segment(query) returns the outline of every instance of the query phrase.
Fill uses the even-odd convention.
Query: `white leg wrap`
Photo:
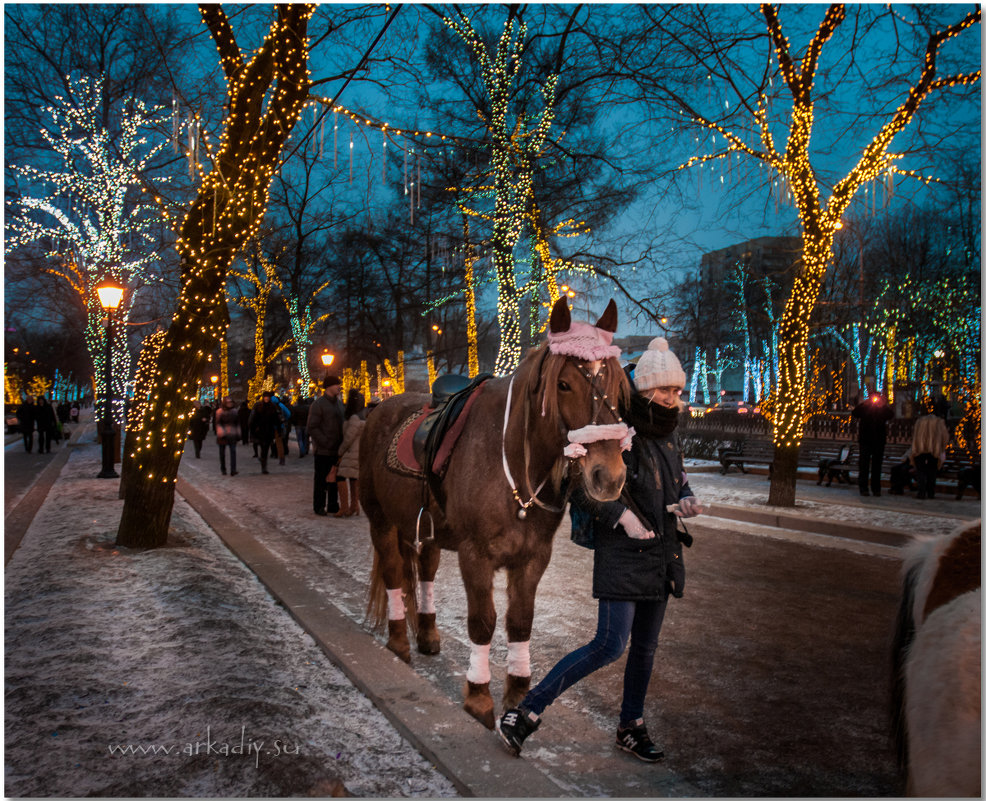
[[[391,620],[403,620],[405,617],[405,611],[403,599],[403,593],[401,589],[387,589],[388,605],[388,618]]]
[[[434,598],[434,582],[427,582],[421,581],[418,586],[419,591],[418,595],[419,601],[418,611],[427,614],[431,614],[436,612]]]
[[[531,676],[530,658],[529,641],[521,642],[508,642],[507,669],[507,674],[519,677]]]
[[[466,676],[467,680],[475,684],[486,684],[490,682],[491,675],[489,665],[489,660],[490,644],[482,645],[478,645],[474,643],[470,643],[471,652],[470,655],[470,664]]]

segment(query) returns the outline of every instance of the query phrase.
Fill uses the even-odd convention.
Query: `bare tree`
[[[182,261],[182,286],[177,310],[168,329],[157,360],[156,396],[146,409],[134,452],[126,456],[135,462],[132,480],[127,483],[124,507],[117,538],[118,545],[133,547],[158,547],[167,541],[177,473],[186,435],[186,421],[205,359],[218,343],[228,322],[222,289],[229,266],[238,251],[256,232],[266,210],[269,188],[283,148],[309,95],[307,28],[314,6],[277,5],[265,42],[249,61],[245,61],[229,21],[220,6],[203,5],[200,10],[217,46],[228,85],[227,112],[222,138],[212,160],[213,164],[182,223],[178,247]]]
[[[901,165],[901,146],[933,156],[926,142],[905,142],[904,131],[928,114],[918,112],[933,94],[949,96],[979,81],[980,70],[962,68],[972,54],[944,47],[980,22],[979,8],[952,22],[941,22],[942,14],[918,15],[907,34],[925,42],[916,55],[911,79],[903,82],[898,76],[910,42],[900,29],[906,25],[893,9],[872,14],[863,7],[854,8],[857,24],[841,37],[836,37],[847,16],[844,4],[829,5],[813,33],[802,24],[795,44],[781,28],[781,9],[765,3],[759,7],[770,50],[757,49],[756,29],[719,30],[702,7],[680,11],[661,8],[651,12],[654,24],[679,43],[682,52],[709,77],[709,101],[716,80],[716,100],[731,99],[732,104],[702,113],[699,107],[710,105],[695,91],[686,92],[680,84],[648,87],[661,97],[662,104],[682,113],[681,122],[705,133],[704,153],[689,160],[684,167],[716,163],[727,167],[733,156],[764,164],[771,177],[770,188],[796,207],[803,240],[803,265],[794,279],[778,328],[780,375],[772,418],[775,455],[769,503],[786,507],[794,504],[799,446],[802,438],[808,373],[810,323],[832,255],[832,244],[838,224],[859,192],[875,183],[916,174]],[[859,87],[859,59],[866,41],[882,21],[896,37],[895,74],[888,85],[872,89],[895,98],[900,105],[889,111],[879,101],[867,109],[858,90],[850,99],[854,112],[848,129],[836,114],[830,121],[822,115],[845,85],[829,83],[840,75]],[[811,144],[822,128],[836,144],[836,169],[828,168]],[[822,52],[837,67],[822,69]],[[796,26],[805,13],[787,12]],[[843,154],[855,151],[855,161],[845,165]],[[950,72],[939,76],[940,60]],[[778,139],[781,126],[787,140]],[[850,151],[848,139],[857,138]]]

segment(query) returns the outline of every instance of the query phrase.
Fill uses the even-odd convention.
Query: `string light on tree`
[[[543,109],[537,119],[528,124],[520,116],[510,114],[510,101],[521,68],[527,31],[526,24],[508,20],[492,52],[465,15],[444,18],[445,24],[463,39],[479,65],[481,78],[489,100],[490,118],[485,120],[491,141],[490,167],[494,194],[492,220],[493,267],[498,289],[497,316],[501,341],[493,372],[503,375],[512,372],[519,363],[521,354],[520,299],[515,272],[514,250],[528,217],[533,190],[533,169],[547,139],[554,116],[555,91],[558,81],[558,75],[549,75],[542,88]]]
[[[835,184],[826,202],[812,164],[809,144],[815,123],[813,88],[821,52],[845,17],[845,5],[831,5],[801,58],[795,58],[781,26],[777,6],[762,3],[761,8],[783,86],[789,97],[788,137],[783,153],[777,150],[769,125],[770,104],[766,90],[754,100],[754,123],[760,139],[756,145],[747,143],[741,136],[706,117],[690,113],[694,124],[725,139],[725,147],[687,161],[680,170],[722,159],[734,152],[763,162],[782,183],[798,212],[803,242],[801,268],[796,275],[778,327],[778,384],[773,406],[774,469],[768,504],[787,506],[794,505],[799,445],[803,437],[808,380],[808,340],[811,318],[832,254],[833,234],[856,194],[877,179],[904,174],[895,164],[903,155],[889,151],[894,139],[912,122],[922,103],[932,91],[979,82],[981,70],[938,78],[935,70],[942,45],[980,21],[981,9],[972,10],[962,20],[930,35],[919,75],[903,100],[862,151],[855,165]]]
[[[186,436],[185,418],[190,408],[207,358],[221,340],[227,324],[223,289],[228,269],[241,247],[256,236],[265,213],[272,176],[280,168],[282,150],[308,99],[309,85],[307,26],[315,5],[287,4],[270,7],[274,17],[260,47],[248,59],[244,57],[222,5],[201,5],[200,13],[215,42],[227,84],[226,114],[219,143],[213,147],[203,130],[197,173],[201,178],[200,189],[182,221],[176,246],[181,264],[181,291],[158,358],[158,377],[135,444],[133,477],[127,484],[117,544],[133,547],[156,547],[165,544],[174,500],[174,487]]]
[[[30,244],[46,243],[44,256],[52,261],[43,267],[44,271],[66,282],[77,295],[86,311],[84,338],[94,368],[93,383],[96,407],[100,409],[104,392],[105,325],[94,286],[108,277],[133,288],[116,314],[120,332],[124,331],[139,287],[160,281],[152,266],[157,263],[154,230],[159,223],[158,210],[140,193],[134,202],[135,189],[142,185],[142,176],[167,141],[149,144],[149,132],[165,120],[163,107],[149,107],[138,99],[130,98],[119,118],[119,134],[115,134],[105,128],[104,77],[73,79],[66,77],[67,97],[56,97],[56,103],[46,109],[53,125],[40,131],[60,163],[60,169],[40,170],[30,165],[10,165],[13,171],[23,176],[41,195],[18,197],[13,204],[14,213],[8,221],[7,252]],[[116,337],[112,347],[113,421],[122,423],[125,386],[132,366],[125,336]]]

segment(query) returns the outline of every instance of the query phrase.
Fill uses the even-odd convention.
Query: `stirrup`
[[[419,510],[416,523],[415,536],[414,545],[418,554],[420,554],[422,548],[425,543],[434,540],[434,522],[430,513],[423,505]],[[422,515],[428,515],[429,529],[429,535],[424,539],[420,539]]]

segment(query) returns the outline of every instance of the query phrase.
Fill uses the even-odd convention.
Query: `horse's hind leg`
[[[494,706],[489,687],[490,679],[489,652],[496,621],[496,613],[493,601],[493,569],[488,560],[469,553],[472,549],[465,543],[459,547],[459,564],[467,597],[468,617],[468,631],[470,642],[470,663],[466,678],[464,709],[490,730],[494,727]]]
[[[439,565],[441,549],[431,540],[422,547],[419,560],[419,594],[417,641],[418,651],[423,654],[433,655],[440,653],[440,636],[437,629],[433,590],[435,576]]]
[[[410,662],[410,645],[408,637],[402,590],[405,572],[404,559],[400,549],[399,534],[397,526],[387,525],[380,527],[371,523],[371,537],[377,556],[370,588],[376,588],[382,584],[382,589],[372,589],[371,592],[386,592],[388,631],[388,639],[386,647],[406,662]]]

